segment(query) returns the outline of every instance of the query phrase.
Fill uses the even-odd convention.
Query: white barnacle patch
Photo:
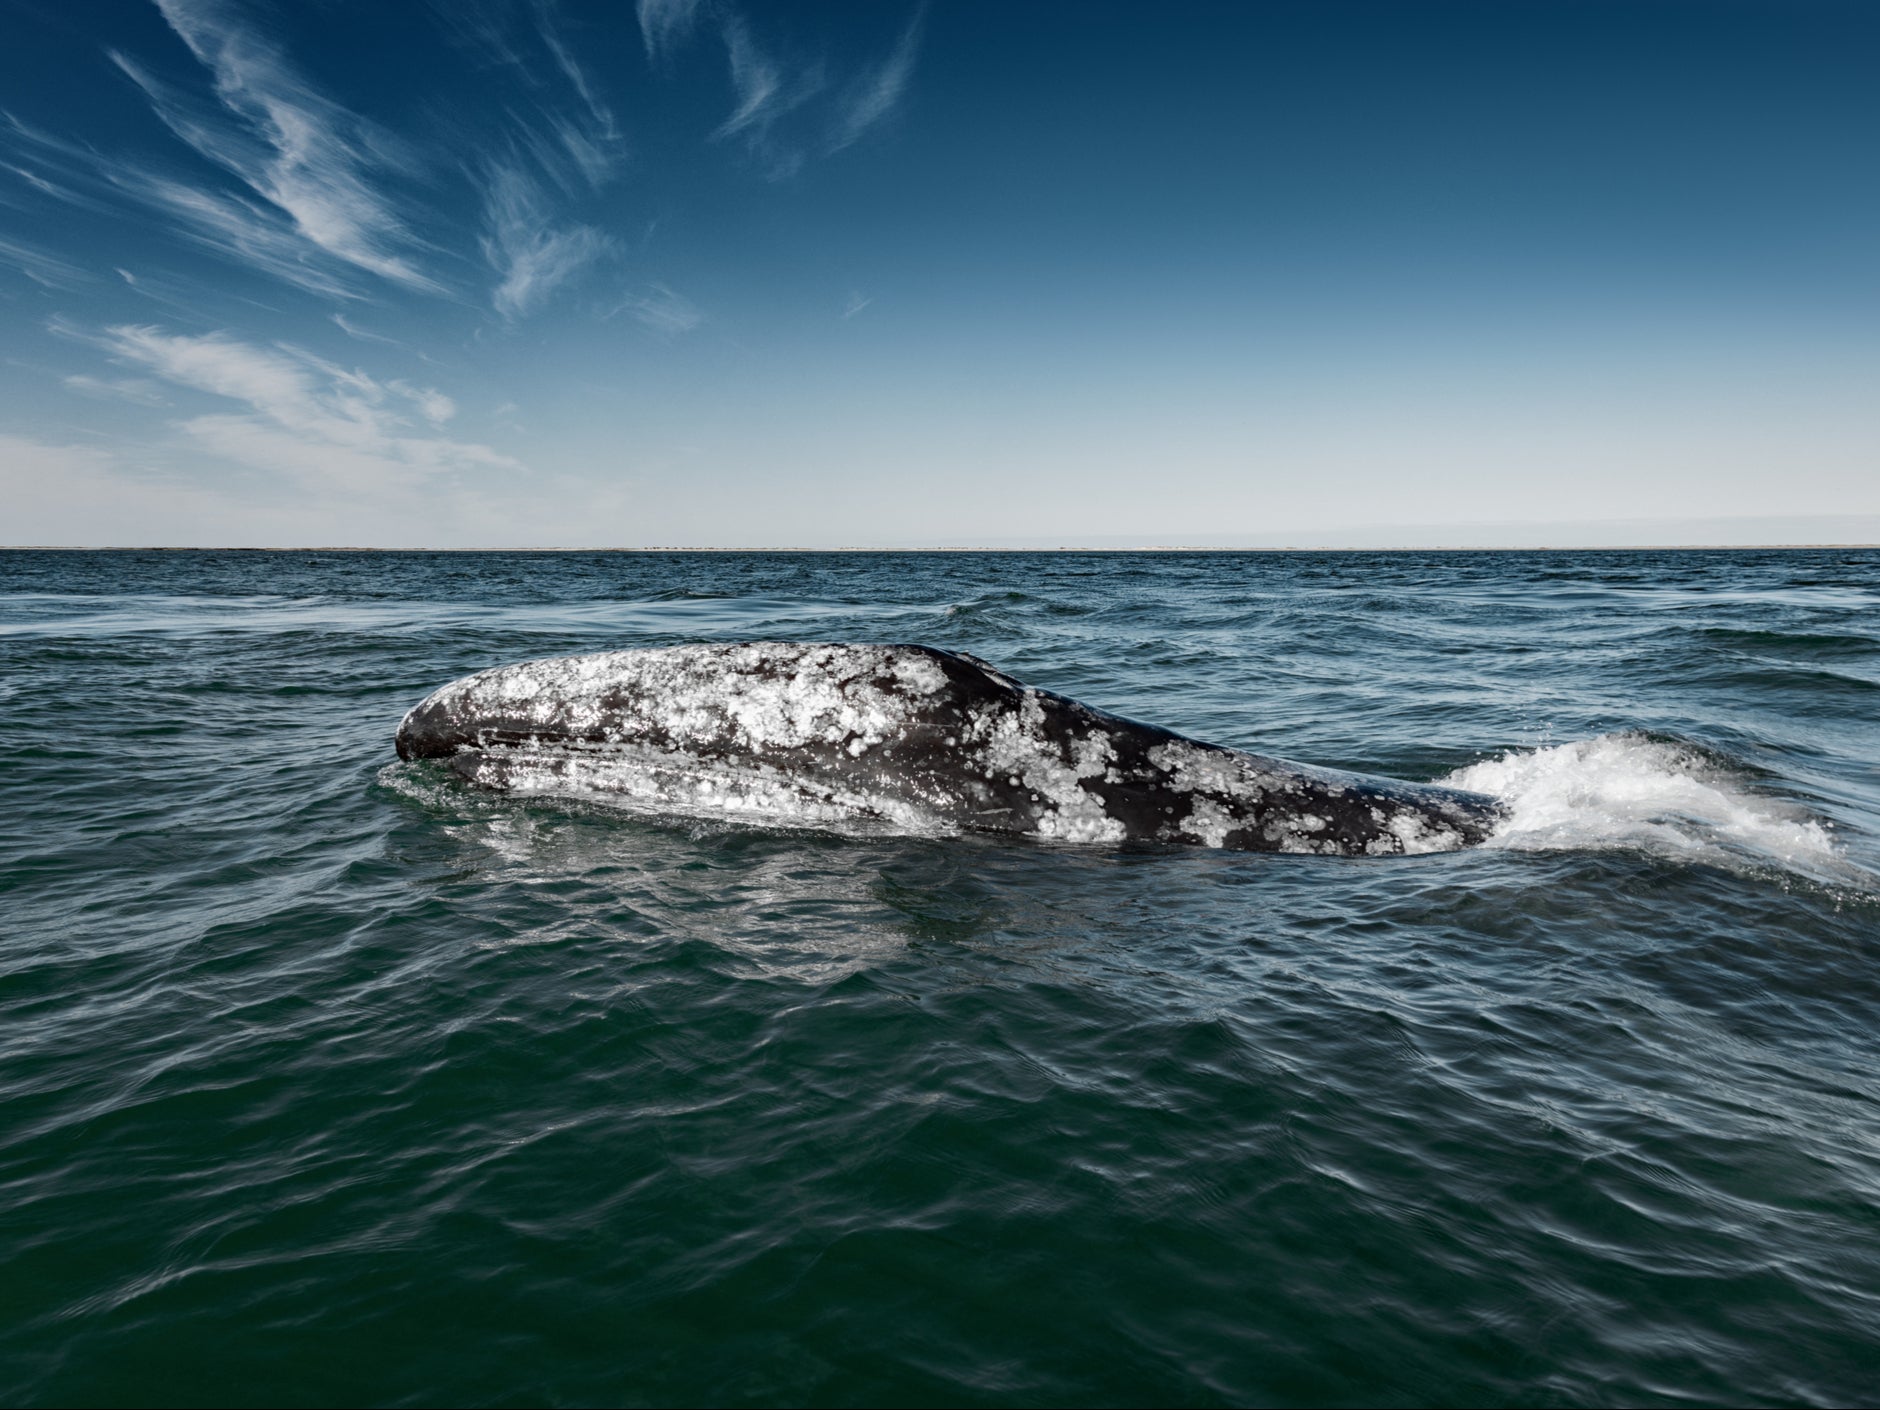
[[[979,710],[971,715],[967,733],[981,744],[989,768],[1005,775],[1011,787],[1026,789],[1039,808],[1034,824],[1039,835],[1072,842],[1116,842],[1127,838],[1127,826],[1108,814],[1099,795],[1083,787],[1083,780],[1102,778],[1114,756],[1114,744],[1106,730],[1093,730],[1073,738],[1068,749],[1061,748],[1047,736],[1045,711],[1038,691],[1024,690],[1016,710]]]
[[[1405,809],[1395,815],[1388,824],[1388,832],[1398,840],[1402,854],[1414,855],[1455,850],[1464,845],[1464,839],[1457,831],[1422,814]]]
[[[610,652],[518,663],[451,682],[422,705],[460,722],[481,755],[458,770],[467,777],[516,792],[592,793],[663,806],[755,813],[795,821],[906,814],[909,826],[934,826],[933,807],[950,799],[929,800],[913,783],[893,797],[879,797],[879,780],[857,793],[833,762],[859,758],[928,716],[949,678],[932,655],[916,648],[783,643],[743,643]]]
[[[677,745],[728,748],[763,753],[793,750],[816,742],[858,754],[902,732],[947,679],[939,666],[922,652],[887,647],[786,644],[746,644],[734,646],[693,646],[605,653],[524,663],[476,675],[445,689],[453,703],[472,713],[491,712],[557,731],[621,740],[660,737]]]
[[[895,655],[891,665],[893,675],[909,693],[922,696],[931,696],[943,690],[947,684],[946,673],[932,658],[921,653],[902,652]]]
[[[1348,839],[1340,835],[1331,815],[1308,810],[1311,801],[1344,796],[1348,788],[1309,769],[1275,767],[1258,757],[1177,740],[1165,743],[1147,752],[1150,763],[1167,773],[1171,789],[1192,795],[1190,822],[1181,829],[1211,842],[1211,836],[1236,829],[1250,829],[1267,849],[1292,854],[1343,855],[1348,849]],[[1221,818],[1227,826],[1215,827]]]
[[[1147,752],[1149,763],[1167,774],[1169,785],[1179,792],[1203,792],[1223,798],[1258,802],[1267,792],[1284,787],[1288,781],[1258,769],[1250,758],[1224,750],[1205,747],[1188,741],[1178,740],[1158,745]]]
[[[1192,801],[1189,813],[1179,825],[1180,832],[1212,848],[1222,848],[1225,844],[1226,836],[1239,825],[1239,821],[1212,799],[1198,795]]]

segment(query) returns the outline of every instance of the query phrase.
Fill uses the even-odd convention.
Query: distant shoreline
[[[815,547],[791,546],[579,546],[379,547],[348,545],[288,546],[94,545],[0,545],[0,552],[146,553],[153,552],[287,553],[470,554],[495,553],[720,554],[753,553],[792,554],[868,553],[873,554],[1140,554],[1479,553],[1592,553],[1770,551],[1863,551],[1880,549],[1880,542],[1826,542],[1818,543],[1678,543],[1611,545],[1458,545],[1340,546],[1330,545],[1228,546],[1146,544],[1131,546],[931,546],[909,547],[853,546]]]

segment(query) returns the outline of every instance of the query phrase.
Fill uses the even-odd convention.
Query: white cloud
[[[94,278],[88,271],[35,246],[0,236],[0,264],[10,265],[30,280],[46,288],[69,290],[94,282]]]
[[[358,295],[312,258],[313,253],[282,217],[253,201],[235,194],[220,195],[165,178],[125,170],[109,176],[113,183],[143,202],[170,215],[189,239],[209,249],[308,291],[333,297],[352,298]]]
[[[826,148],[832,153],[851,145],[892,113],[904,94],[911,75],[918,45],[918,34],[922,16],[917,13],[891,52],[879,63],[866,70],[849,90]]]
[[[799,170],[805,157],[799,147],[781,140],[775,128],[781,119],[816,96],[827,83],[821,64],[810,65],[793,71],[762,48],[742,18],[728,11],[720,27],[726,49],[736,107],[714,135],[721,139],[739,136],[771,180],[783,180]]]
[[[111,55],[174,136],[233,180],[101,151],[82,139],[39,130],[0,113],[0,134],[18,159],[0,166],[20,202],[51,200],[133,219],[155,216],[164,228],[221,258],[330,300],[363,300],[375,278],[431,295],[450,294],[431,268],[442,250],[418,233],[450,229],[419,203],[426,188],[416,149],[314,87],[248,11],[229,0],[154,0],[162,16],[208,75],[206,85],[165,79],[128,55]],[[590,57],[553,0],[501,6],[461,0],[445,17],[465,38],[526,72],[527,92],[501,102],[492,114],[460,114],[464,128],[450,139],[498,153],[471,168],[484,204],[475,246],[490,270],[489,303],[499,317],[513,322],[534,312],[622,245],[598,219],[580,219],[578,206],[616,178],[625,149]],[[744,148],[763,175],[779,181],[799,170],[808,154],[841,150],[884,121],[904,99],[917,49],[919,14],[885,56],[838,86],[829,63],[767,42],[728,0],[638,0],[638,18],[648,53],[658,57],[705,25],[725,43],[733,106],[712,137]],[[88,277],[83,269],[43,252],[0,242],[0,258],[44,284],[69,288]],[[640,321],[672,332],[697,326],[698,310],[653,290],[632,307]],[[342,321],[355,338],[375,336]]]
[[[521,83],[505,86],[513,96],[498,102],[496,118],[554,182],[572,191],[571,174],[590,190],[598,190],[615,176],[625,143],[616,117],[581,54],[608,54],[612,45],[584,44],[568,32],[557,0],[453,0],[447,4],[436,5],[439,21],[466,47],[516,71]],[[454,113],[465,145],[488,148],[487,112]]]
[[[85,144],[73,142],[24,124],[9,115],[6,129],[25,159],[56,170],[61,181],[38,180],[34,189],[79,208],[119,216],[126,201],[162,217],[186,238],[218,255],[313,292],[331,297],[358,298],[341,277],[349,268],[300,235],[289,216],[275,205],[233,192],[210,191],[150,170],[146,163],[110,157]],[[34,174],[16,166],[21,175]]]
[[[704,314],[691,302],[662,283],[649,283],[642,291],[627,296],[607,317],[626,311],[644,325],[661,333],[678,334],[692,331],[704,321]]]
[[[492,164],[488,172],[485,205],[486,233],[481,243],[486,260],[499,279],[491,295],[495,309],[509,319],[522,317],[545,301],[555,290],[613,248],[613,241],[591,226],[580,225],[555,226],[548,203],[538,185],[526,176],[518,163]]]
[[[441,425],[455,416],[457,411],[456,404],[451,398],[435,389],[416,387],[401,380],[391,380],[385,384],[387,388],[413,401],[422,415],[434,425]]]
[[[701,0],[637,0],[637,16],[647,54],[656,62],[665,58],[696,29],[703,7]]]
[[[785,105],[782,65],[763,51],[742,18],[728,15],[722,28],[737,106],[719,129],[719,136],[730,135],[755,127],[761,129],[772,122]]]
[[[10,173],[40,195],[95,213],[111,214],[112,207],[92,194],[76,189],[70,184],[71,174],[62,169],[57,173],[62,179],[57,181],[41,170],[13,162],[0,163],[0,168]],[[17,147],[44,148],[61,148],[67,151],[82,151],[86,157],[95,157],[88,150],[75,148],[21,122],[12,113],[3,113],[7,130]],[[24,160],[31,161],[35,158],[23,151],[19,153]],[[9,200],[9,204],[19,206],[18,200]],[[34,154],[40,157],[42,166],[44,153]]]
[[[554,0],[535,0],[537,28],[544,45],[588,111],[602,138],[610,140],[618,135],[614,117],[610,109],[599,97],[586,72],[576,58],[572,48],[561,33]]]
[[[547,121],[547,134],[561,149],[559,155],[576,167],[592,189],[599,189],[613,177],[616,165],[613,140],[604,134],[599,139],[575,123],[564,119],[549,117]],[[535,145],[541,145],[544,134],[532,134]],[[544,166],[553,166],[553,158],[547,158]]]
[[[6,170],[42,194],[77,204],[82,203],[82,196],[30,169],[11,163],[0,163],[0,169]]]
[[[578,196],[602,189],[616,176],[621,144],[617,136],[598,131],[570,117],[547,110],[539,110],[527,116],[511,111],[509,155],[501,165],[527,172],[541,200],[551,185],[565,195]]]
[[[319,93],[292,69],[277,49],[214,0],[155,0],[166,21],[213,76],[219,110],[194,103],[122,55],[112,56],[145,94],[157,114],[175,134],[285,214],[297,235],[340,262],[413,288],[438,293],[440,286],[413,266],[407,254],[416,243],[386,197],[373,186],[372,172],[401,165],[395,142],[371,124]]]
[[[106,399],[119,399],[150,406],[168,405],[155,383],[143,378],[99,378],[84,373],[64,377],[63,384],[69,389],[84,395]]]
[[[763,45],[743,15],[727,7],[718,12],[718,28],[726,49],[735,107],[713,135],[720,140],[738,138],[772,180],[783,180],[799,171],[810,149],[828,156],[851,145],[893,113],[907,90],[917,50],[922,14],[917,12],[887,56],[863,69],[840,89],[833,87],[827,67],[821,60],[793,60]]]
[[[375,343],[402,348],[407,346],[398,340],[362,327],[338,312],[329,315],[332,322],[350,336],[360,341]]]
[[[210,452],[255,468],[289,475],[305,484],[365,493],[407,487],[441,474],[487,468],[520,468],[515,461],[486,447],[413,431],[407,404],[434,427],[455,413],[454,403],[441,392],[398,382],[382,383],[362,371],[347,369],[290,348],[259,348],[222,334],[177,336],[146,325],[110,327],[98,341],[113,354],[174,385],[243,404],[245,412],[204,414],[178,423],[178,429]]]

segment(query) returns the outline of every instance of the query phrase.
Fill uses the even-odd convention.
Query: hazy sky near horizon
[[[1358,526],[1880,514],[1880,7],[1869,3],[1381,3],[792,5],[676,0],[262,3],[258,0],[10,0],[0,61],[0,542],[404,545],[947,544],[1140,535],[1146,542]]]

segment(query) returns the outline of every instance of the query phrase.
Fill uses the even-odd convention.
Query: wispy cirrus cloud
[[[739,138],[772,180],[782,180],[798,172],[806,155],[800,144],[785,139],[779,130],[781,120],[817,96],[826,87],[826,71],[821,63],[790,64],[761,45],[749,24],[735,13],[727,12],[720,22],[736,107],[714,134],[718,139]]]
[[[10,266],[29,279],[45,288],[61,290],[75,289],[94,282],[94,276],[88,271],[36,246],[0,236],[0,265]]]
[[[614,113],[599,95],[597,87],[577,58],[573,46],[563,32],[563,19],[554,0],[534,0],[536,29],[542,43],[586,109],[601,140],[610,142],[619,136]]]
[[[511,135],[509,144],[515,155],[511,165],[521,164],[522,157],[538,181],[556,187],[563,195],[576,197],[602,189],[616,176],[619,164],[616,143],[597,139],[590,128],[562,114],[546,110],[524,113],[511,110],[509,124]]]
[[[412,288],[438,293],[442,287],[415,267],[410,257],[417,242],[374,178],[409,166],[398,142],[383,130],[317,91],[268,40],[219,0],[155,0],[166,21],[212,77],[219,111],[194,102],[120,54],[113,56],[175,134],[285,214],[299,235],[337,260]]]
[[[216,64],[223,105],[211,109],[155,79],[122,54],[113,58],[134,79],[171,131],[244,181],[238,187],[199,185],[8,118],[0,133],[11,137],[42,193],[105,211],[121,211],[127,202],[157,215],[182,238],[254,271],[332,299],[364,298],[358,276],[367,270],[428,294],[446,293],[441,284],[416,270],[393,242],[417,248],[397,216],[360,176],[371,154],[396,146],[388,139],[354,140],[345,134],[349,120],[296,82],[267,47],[248,41],[239,27],[203,34],[201,13],[177,0],[162,0],[175,23],[189,24],[205,61]],[[617,244],[593,224],[569,218],[565,210],[610,181],[618,161],[606,132],[555,108],[524,102],[503,113],[505,155],[476,169],[484,210],[477,246],[494,275],[490,304],[503,319],[516,320],[542,307],[555,292]],[[268,106],[282,143],[294,114],[319,118],[298,124],[298,155],[289,163],[278,146],[228,117],[263,92],[293,92],[295,104]]]
[[[625,148],[608,94],[612,75],[584,25],[556,0],[439,0],[438,15],[470,55],[510,65],[489,106],[433,106],[423,140],[403,138],[324,92],[292,61],[262,9],[243,0],[152,0],[189,55],[172,70],[112,49],[105,51],[163,125],[173,165],[148,153],[106,153],[63,127],[36,128],[0,112],[0,179],[9,199],[31,210],[51,202],[146,223],[246,270],[329,300],[364,301],[404,291],[460,299],[483,264],[488,309],[508,323],[536,314],[604,262],[628,255],[627,242],[615,236],[618,199],[608,193],[623,167]],[[721,44],[732,100],[710,138],[743,151],[764,177],[786,179],[812,157],[840,151],[886,121],[905,100],[916,60],[923,11],[917,11],[884,54],[859,66],[767,33],[775,18],[722,0],[638,0],[638,19],[648,55],[658,62],[694,36]],[[627,313],[647,327],[678,334],[699,326],[700,310],[662,284],[644,283],[624,304],[586,306],[592,314]],[[0,246],[0,260],[49,285],[91,277],[57,255]],[[447,209],[459,174],[474,188],[477,219]],[[442,156],[453,148],[486,153],[456,166]],[[375,335],[335,314],[339,326],[368,341]]]
[[[704,320],[704,314],[695,304],[660,282],[654,282],[629,295],[605,316],[612,317],[622,313],[628,314],[645,326],[659,333],[674,335],[694,331]]]
[[[924,12],[924,6],[910,21],[892,50],[880,61],[867,67],[846,90],[827,142],[826,151],[833,153],[851,145],[890,116],[902,101],[913,71]]]
[[[454,400],[434,388],[417,387],[403,380],[392,379],[383,384],[390,390],[410,400],[424,418],[437,427],[455,417],[457,410]]]
[[[697,27],[705,7],[702,0],[638,0],[636,14],[648,58],[656,63],[664,61]]]
[[[42,195],[87,211],[122,216],[127,205],[155,216],[184,239],[220,257],[322,296],[352,299],[360,296],[346,281],[347,270],[301,236],[285,213],[272,205],[234,191],[212,191],[152,169],[147,163],[108,155],[88,145],[62,138],[8,115],[0,134],[10,141],[24,165],[7,165]]]
[[[64,180],[55,179],[44,172],[18,162],[0,162],[0,169],[8,173],[40,196],[79,208],[101,213],[112,213],[112,208],[92,195],[77,189]],[[4,118],[7,135],[11,136],[17,145],[21,140],[41,136],[9,113],[0,113],[0,118]],[[21,203],[15,199],[8,199],[6,203],[18,207]]]
[[[747,132],[764,133],[784,114],[814,96],[825,85],[821,65],[810,65],[799,70],[787,69],[784,63],[761,46],[747,22],[735,14],[727,14],[723,24],[723,34],[737,106],[717,131],[721,136]]]
[[[367,329],[346,317],[343,313],[335,312],[329,315],[331,322],[349,336],[361,342],[377,343],[400,348],[408,346],[397,339]]]
[[[716,140],[739,140],[768,178],[781,181],[796,173],[810,156],[829,156],[850,146],[886,120],[904,100],[917,55],[925,7],[914,14],[886,55],[861,66],[845,79],[822,56],[808,57],[762,39],[748,16],[727,3],[709,6],[689,0],[641,0],[637,12],[648,57],[661,62],[710,18],[724,47],[733,99],[732,111],[712,134]]]
[[[491,164],[486,177],[485,232],[481,244],[487,262],[498,278],[491,295],[493,308],[506,318],[518,318],[533,310],[592,263],[614,250],[614,241],[593,227],[581,224],[556,225],[551,203],[520,161]]]
[[[510,98],[499,105],[499,123],[509,131],[509,140],[536,153],[560,178],[570,167],[590,190],[599,190],[619,172],[625,145],[618,119],[603,93],[604,85],[580,55],[595,47],[574,31],[556,0],[440,0],[434,5],[441,24],[466,50],[513,71],[518,80]]]
[[[600,83],[583,62],[557,0],[454,0],[438,6],[441,23],[472,53],[513,71],[518,80],[492,114],[465,114],[462,142],[495,152],[467,168],[480,193],[481,217],[477,246],[491,275],[490,306],[505,321],[516,321],[536,311],[593,264],[618,250],[618,241],[576,215],[619,174],[624,145],[614,113],[602,95]]]
[[[222,333],[177,335],[149,325],[119,325],[89,339],[118,359],[176,387],[237,403],[243,410],[202,414],[173,424],[202,449],[253,468],[283,473],[316,486],[361,493],[409,486],[440,474],[484,468],[519,468],[517,462],[485,446],[451,440],[433,433],[457,411],[451,398],[434,389],[378,379],[290,347],[258,347]]]
[[[237,193],[215,193],[169,178],[122,170],[106,176],[117,188],[148,207],[169,216],[183,237],[203,248],[312,293],[348,299],[361,297],[329,264],[314,257],[297,231],[274,211]]]
[[[159,406],[169,404],[154,382],[143,378],[101,378],[86,374],[73,374],[62,379],[65,387],[83,395],[104,399],[124,400],[147,406]]]

